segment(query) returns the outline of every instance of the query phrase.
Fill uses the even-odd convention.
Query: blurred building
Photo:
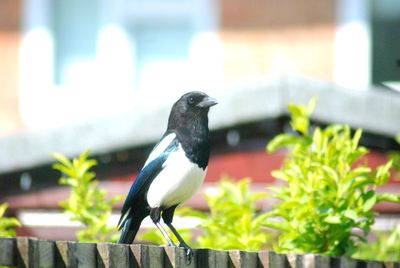
[[[14,0],[1,0],[0,5],[1,86],[0,97],[0,134],[16,132],[22,129],[43,129],[120,113],[140,102],[143,94],[167,94],[189,88],[214,89],[246,78],[269,74],[296,74],[326,80],[354,89],[364,89],[369,85],[400,79],[400,71],[396,63],[399,59],[400,35],[397,30],[400,22],[400,6],[396,0],[369,1],[357,0],[288,1],[260,0],[208,0],[128,1],[124,0],[112,1],[90,0],[86,1]]]
[[[320,95],[320,103],[314,119],[318,124],[347,123],[354,127],[363,127],[366,131],[363,143],[374,150],[369,163],[375,166],[386,160],[385,152],[398,148],[392,137],[400,132],[397,122],[399,95],[383,87],[373,87],[388,82],[396,84],[400,79],[399,61],[400,57],[400,4],[395,0],[366,1],[360,0],[277,1],[273,0],[151,0],[110,1],[98,0],[0,0],[0,153],[0,202],[9,201],[12,213],[34,217],[42,208],[57,213],[59,200],[65,198],[69,192],[57,187],[58,174],[51,169],[51,152],[58,151],[72,157],[90,147],[100,164],[96,171],[111,194],[123,193],[130,184],[152,146],[163,131],[170,106],[183,91],[199,88],[220,99],[221,103],[211,115],[210,122],[213,132],[213,153],[207,183],[211,184],[224,175],[240,178],[250,175],[261,190],[265,183],[275,183],[269,172],[279,167],[284,154],[266,155],[263,148],[271,137],[288,129],[286,101],[305,102],[313,95]],[[60,234],[51,234],[49,227],[39,228],[41,223],[20,233],[57,238]],[[191,204],[204,209],[202,197],[196,197]],[[390,215],[400,212],[398,207],[382,207]],[[287,74],[312,78],[299,79]],[[267,74],[273,78],[259,79]],[[72,237],[67,231],[65,239]]]

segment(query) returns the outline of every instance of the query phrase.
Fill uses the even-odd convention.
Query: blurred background
[[[386,160],[386,152],[400,149],[392,137],[400,133],[399,109],[400,53],[400,3],[396,0],[367,1],[363,0],[148,0],[85,0],[0,0],[0,202],[6,201],[10,204],[9,214],[17,216],[24,225],[19,234],[56,239],[72,239],[75,225],[60,217],[58,202],[68,196],[68,189],[58,186],[58,173],[51,169],[52,153],[59,152],[72,157],[91,147],[93,156],[100,162],[95,171],[110,194],[125,194],[152,147],[164,131],[170,107],[183,92],[197,88],[219,99],[220,103],[210,114],[213,143],[212,157],[204,189],[225,175],[239,179],[250,175],[255,189],[264,189],[266,183],[275,183],[269,172],[280,167],[284,152],[272,155],[265,154],[265,145],[275,135],[289,130],[286,105],[290,100],[304,103],[313,95],[320,96],[314,119],[317,124],[345,123],[366,129],[361,143],[372,149],[368,162],[374,167]],[[398,223],[400,207],[387,205],[377,209],[386,216],[382,229]],[[204,209],[204,200],[200,194],[189,202],[191,206]],[[393,178],[389,187],[391,191],[399,192],[399,183]],[[60,224],[66,229],[60,233]]]

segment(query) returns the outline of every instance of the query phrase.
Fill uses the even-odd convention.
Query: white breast
[[[181,146],[179,146],[178,150],[171,153],[167,160],[163,165],[163,169],[150,185],[147,195],[147,200],[150,207],[165,207],[167,208],[179,204],[188,200],[197,192],[204,180],[207,171],[202,169],[195,164],[189,161],[185,155],[185,153]]]

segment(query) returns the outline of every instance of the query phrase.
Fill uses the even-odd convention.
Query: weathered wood
[[[270,267],[269,254],[270,256],[269,251],[263,250],[258,252],[258,267],[264,268],[268,268]]]
[[[241,268],[252,267],[257,267],[258,261],[257,253],[255,252],[248,252],[237,250],[230,250],[229,253],[229,259],[230,259],[229,263],[229,267]]]
[[[196,266],[199,267],[215,267],[215,251],[214,251],[207,249],[196,249],[196,260],[197,258]]]
[[[329,257],[320,255],[314,255],[315,268],[327,268],[331,267],[331,259]],[[333,265],[332,267],[334,267]]]
[[[70,241],[57,241],[55,246],[56,250],[55,255],[55,259],[56,267],[96,267],[97,261],[96,254],[97,256],[96,248],[96,244],[92,243],[81,243]]]
[[[219,251],[215,251],[215,267],[228,267],[229,263],[229,255],[228,251],[218,250]]]
[[[400,268],[400,263],[398,262],[384,262],[384,267],[387,268]]]
[[[146,254],[147,254],[145,246],[140,244],[134,244],[129,246],[130,250],[132,253],[133,258],[132,261],[132,267],[144,267],[144,265],[146,261]]]
[[[327,268],[334,267],[359,268],[363,267],[370,268],[400,268],[400,262],[383,262],[358,260],[345,257],[336,258],[311,254],[280,254],[270,251],[248,252],[237,250],[228,251],[205,249],[195,249],[191,264],[187,265],[187,257],[183,248],[171,247],[162,247],[143,245],[124,245],[109,243],[83,243],[63,241],[48,241],[25,237],[16,238],[0,238],[0,265],[24,267],[103,267],[141,267],[145,268],[166,267],[211,267],[226,268],[231,267],[240,268],[245,267],[302,268]]]
[[[303,268],[304,266],[304,260],[303,255],[293,254],[286,254],[290,267],[295,268]]]
[[[365,267],[366,267],[366,265],[365,261],[352,259],[347,257],[340,257],[340,267],[352,268]]]
[[[303,256],[303,262],[302,267],[307,268],[318,268],[321,266],[317,266],[316,258],[316,255],[310,254],[306,254],[304,255]],[[321,268],[323,267],[322,265]]]
[[[14,238],[0,238],[0,266],[16,266],[17,264],[17,258],[16,251],[17,253],[16,246],[16,239]]]
[[[97,267],[104,267],[108,268],[113,267],[130,267],[130,256],[129,246],[125,245],[110,243],[97,243]]]
[[[35,243],[35,239],[31,239],[27,237],[18,237],[17,240],[17,266],[20,267],[33,267],[34,265],[34,247],[38,245]]]
[[[69,263],[68,250],[69,246],[68,241],[56,241],[55,244],[55,257],[56,267],[64,268],[65,267],[71,267],[71,264]]]
[[[163,267],[165,258],[165,251],[163,247],[155,246],[147,246],[147,262],[149,265],[148,267],[154,268],[159,267]]]
[[[34,259],[35,257],[34,266],[37,267],[45,268],[48,267],[55,267],[56,265],[55,250],[55,243],[52,241],[42,240],[38,240],[33,243],[36,243],[37,245],[33,247],[35,252],[34,253]]]
[[[72,255],[76,258],[77,263],[77,267],[95,267],[96,263],[97,263],[96,254],[96,244],[92,243],[74,243],[75,245],[75,250]]]
[[[367,261],[366,264],[367,262],[367,266],[365,267],[370,268],[384,268],[384,267],[383,263],[375,261]]]
[[[328,257],[328,261],[327,266],[318,266],[317,262],[315,258],[316,256],[312,254],[286,254],[290,267],[295,268],[314,268],[325,267],[329,267],[329,259]]]
[[[274,268],[289,268],[290,266],[287,256],[283,254],[278,254],[274,252],[270,251],[272,252],[269,252],[269,267]]]
[[[185,267],[189,268],[192,267],[196,267],[197,260],[196,251],[195,249],[194,251],[193,258],[190,264],[188,264],[186,253],[184,249],[185,248],[177,247],[166,246],[165,248],[164,267],[168,268],[171,267],[177,267],[175,268],[181,267]]]
[[[143,245],[131,245],[130,247],[132,254],[131,263],[132,261],[132,267],[142,267],[151,268],[162,267],[164,266],[165,256],[164,248],[162,247]]]

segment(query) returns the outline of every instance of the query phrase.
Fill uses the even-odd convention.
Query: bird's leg
[[[176,206],[168,209],[163,212],[162,217],[165,223],[174,234],[178,240],[180,244],[179,243],[179,247],[183,247],[185,250],[187,258],[188,264],[188,266],[191,262],[193,257],[193,250],[190,248],[179,234],[175,228],[172,224],[172,222],[174,211],[176,207]]]
[[[153,222],[163,235],[165,239],[166,239],[169,246],[176,246],[168,234],[162,226],[160,222],[160,213],[161,215],[160,208],[158,207],[154,208],[151,208],[150,213],[150,217]]]

